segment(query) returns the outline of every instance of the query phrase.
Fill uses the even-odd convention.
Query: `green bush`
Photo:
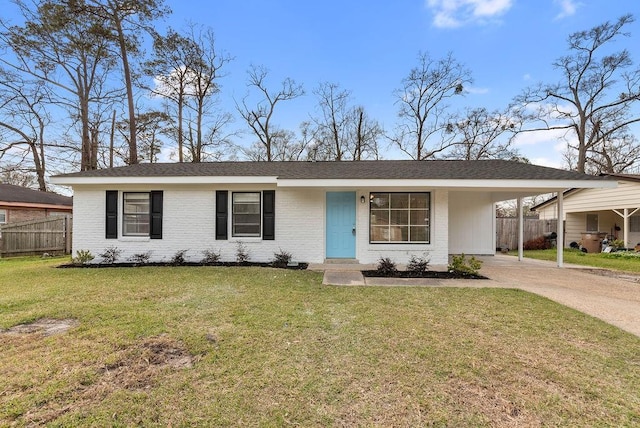
[[[207,264],[216,264],[220,262],[221,256],[220,251],[208,250],[204,250],[203,252],[202,250],[203,258],[200,263]]]
[[[186,259],[185,255],[188,250],[180,250],[175,253],[170,262],[174,265],[182,265],[186,263]]]
[[[397,268],[395,263],[388,257],[381,257],[377,264],[376,270],[380,275],[389,276],[393,275],[397,273]]]
[[[466,275],[478,275],[480,269],[482,265],[482,261],[477,259],[473,256],[467,259],[464,253],[459,255],[453,255],[452,260],[448,267],[448,271]]]
[[[274,258],[272,262],[273,267],[283,268],[287,267],[287,265],[291,262],[292,258],[292,254],[281,249],[279,249],[279,252],[274,253]]]
[[[92,261],[95,257],[93,256],[89,250],[77,250],[76,252],[76,256],[72,258],[72,262],[77,265],[82,265],[87,264]]]
[[[106,248],[104,252],[98,255],[102,258],[102,263],[107,264],[112,264],[116,262],[119,258],[121,254],[122,251],[116,247],[108,247],[110,248]]]
[[[412,255],[407,265],[406,270],[413,273],[420,274],[425,273],[428,269],[429,262],[430,260],[426,257],[421,257]]]

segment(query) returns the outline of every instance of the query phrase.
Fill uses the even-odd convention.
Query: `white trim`
[[[89,185],[93,184],[102,185],[133,184],[139,185],[144,184],[160,185],[163,184],[273,184],[277,183],[277,177],[265,176],[161,176],[128,176],[124,177],[51,177],[52,184],[67,185]]]
[[[410,189],[414,187],[422,188],[427,187],[449,189],[481,189],[485,190],[496,189],[515,189],[522,191],[554,190],[560,187],[591,188],[615,188],[618,184],[613,180],[545,180],[513,179],[509,180],[495,179],[478,180],[464,179],[323,179],[301,179],[297,180],[287,179],[278,179],[277,183],[278,187],[319,187],[335,189],[348,187],[353,188],[373,187],[383,189],[387,187],[398,187]]]
[[[51,177],[51,183],[62,185],[84,185],[97,184],[106,185],[129,184],[151,184],[155,185],[168,184],[275,184],[279,187],[295,188],[300,187],[337,189],[352,188],[373,188],[398,187],[410,189],[413,187],[420,188],[426,187],[447,189],[504,190],[511,190],[516,189],[520,191],[543,192],[560,188],[615,188],[618,183],[614,180],[570,180],[490,179],[477,180],[469,179],[279,179],[273,176],[127,176],[125,177]]]

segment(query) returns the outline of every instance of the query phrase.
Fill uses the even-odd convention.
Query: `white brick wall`
[[[356,250],[358,260],[362,263],[375,263],[382,257],[390,257],[395,263],[406,264],[413,255],[422,257],[426,254],[432,266],[443,266],[448,264],[448,192],[444,190],[412,189],[420,192],[431,191],[431,244],[369,244],[369,203],[360,204],[360,196],[364,195],[367,201],[370,192],[380,191],[376,189],[360,189],[357,193],[357,235]],[[385,188],[384,191],[395,192],[407,191],[407,189],[396,188],[392,189]]]
[[[215,240],[215,190],[242,191],[270,190],[253,186],[228,186],[215,188],[211,186],[166,186],[162,189],[151,186],[130,186],[119,187],[118,208],[118,239],[105,239],[105,190],[114,190],[113,187],[78,186],[74,187],[74,225],[73,250],[89,250],[96,256],[95,263],[100,261],[97,255],[112,246],[122,250],[121,262],[133,255],[150,251],[153,261],[168,261],[180,250],[188,250],[186,256],[189,261],[198,261],[202,259],[204,250],[220,251],[223,261],[235,261],[238,241],[245,243],[251,261],[269,262],[280,249],[292,253],[294,261],[322,262],[324,251],[323,230],[324,192],[317,190],[276,190],[276,240],[264,241],[259,238],[233,238],[229,230],[228,240]],[[146,191],[163,190],[163,239],[154,239],[122,236],[122,191]]]
[[[189,261],[200,261],[204,250],[220,251],[223,261],[234,261],[236,257],[237,242],[242,240],[249,252],[250,260],[264,262],[272,260],[274,253],[281,249],[291,253],[295,261],[308,262],[323,262],[325,258],[325,209],[326,191],[322,189],[302,189],[282,188],[276,189],[276,220],[274,241],[263,241],[259,238],[233,238],[230,233],[228,241],[215,240],[215,190],[242,191],[270,190],[274,188],[242,185],[226,186],[202,185],[175,185],[159,187],[146,185],[119,186],[118,211],[118,239],[105,239],[105,190],[115,190],[114,186],[104,187],[84,185],[74,187],[74,225],[73,250],[88,250],[96,256],[95,262],[101,261],[97,255],[109,247],[116,247],[123,251],[120,261],[124,261],[133,255],[150,251],[153,261],[168,261],[180,250],[188,250],[186,256]],[[369,192],[380,189],[357,189],[356,193],[357,203],[357,223],[356,258],[362,263],[374,263],[381,257],[389,257],[398,263],[406,263],[412,255],[422,256],[427,253],[433,266],[442,266],[448,263],[448,207],[449,193],[445,190],[413,189],[411,191],[431,191],[431,244],[369,244],[369,203],[360,204],[360,195],[368,199]],[[131,237],[122,237],[122,191],[146,191],[163,190],[163,239],[154,239]],[[384,191],[405,191],[408,189],[384,189]]]

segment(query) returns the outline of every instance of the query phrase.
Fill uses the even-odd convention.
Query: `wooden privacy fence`
[[[47,253],[58,253],[71,254],[72,222],[72,216],[57,216],[41,219],[9,224],[0,227],[0,257],[40,254]]]
[[[506,247],[510,249],[516,249],[518,246],[518,218],[496,218],[496,244],[498,248],[502,248]],[[542,236],[546,233],[557,232],[557,219],[545,220],[529,218],[525,218],[523,227],[524,235],[524,242]]]

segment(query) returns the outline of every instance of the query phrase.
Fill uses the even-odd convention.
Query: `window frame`
[[[232,191],[230,200],[231,234],[232,238],[262,238],[263,226],[263,198],[262,191]],[[236,207],[236,195],[241,195],[244,194],[252,194],[258,196],[258,213],[236,213],[235,209]],[[258,219],[258,223],[257,224],[258,228],[257,232],[251,233],[236,233],[236,215],[242,216],[243,215],[257,215]],[[257,223],[240,223],[240,225],[246,226],[255,225]]]
[[[599,230],[599,217],[598,213],[586,213],[585,218],[585,226],[586,232],[598,232]],[[595,218],[596,227],[595,229],[591,229],[589,228],[590,224]],[[591,216],[591,220],[590,222],[590,218]]]
[[[6,209],[0,209],[0,215],[3,219],[0,221],[0,225],[5,224],[7,224],[8,210]]]
[[[123,195],[122,199],[123,203],[122,210],[122,237],[151,237],[151,192],[138,192],[134,191],[132,192],[123,192],[122,195]],[[147,195],[147,212],[140,213],[138,212],[134,213],[130,213],[126,212],[127,202],[127,195]],[[148,231],[145,233],[127,233],[127,226],[129,223],[126,218],[132,216],[133,216],[146,218],[146,222]],[[144,223],[138,222],[139,225]]]
[[[372,192],[369,193],[369,210],[368,214],[369,224],[369,244],[431,244],[432,218],[432,201],[431,192],[415,192],[407,191],[385,192]],[[372,222],[372,216],[374,211],[387,211],[388,222],[386,226],[388,232],[389,240],[384,241],[380,240],[373,240],[373,228],[376,227],[384,228],[384,225],[377,225]],[[396,208],[392,207],[392,195],[398,195],[401,194],[406,194],[408,199],[408,206],[405,208]],[[392,226],[407,228],[407,240],[391,240],[392,235],[391,230]],[[426,227],[426,240],[411,240],[411,227]],[[426,225],[414,224],[411,223],[412,212],[425,211],[427,211]],[[392,211],[407,211],[407,220],[406,224],[392,224]],[[387,207],[379,208],[373,208],[373,201],[376,195],[387,195],[389,203]],[[412,195],[424,195],[426,198],[426,207],[411,207],[411,201]]]

